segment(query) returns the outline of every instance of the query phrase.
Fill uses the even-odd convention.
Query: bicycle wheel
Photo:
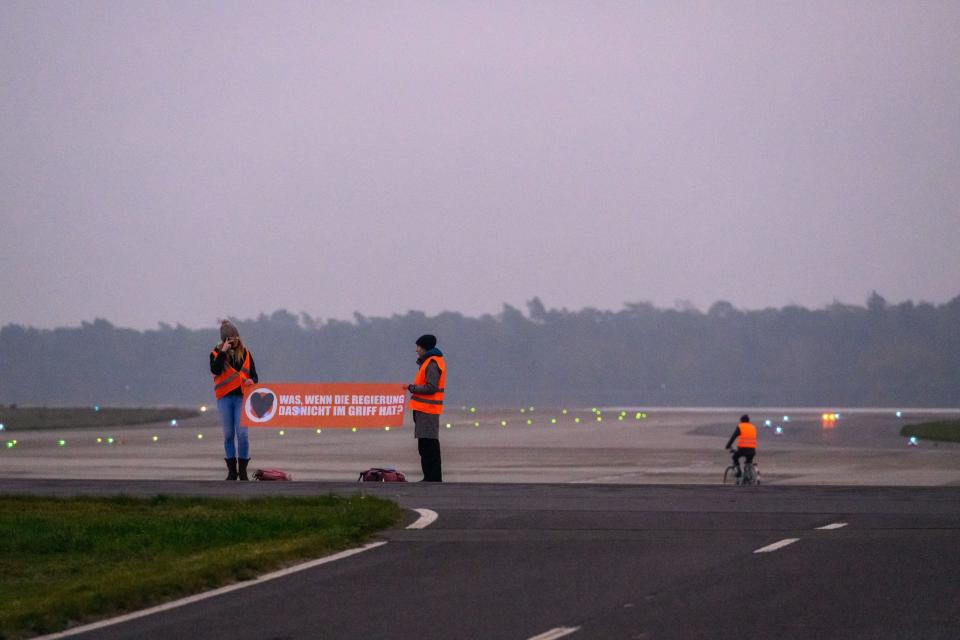
[[[732,465],[726,468],[724,472],[723,479],[723,484],[730,484],[736,482],[736,477],[735,472],[732,476],[731,473],[735,471]]]

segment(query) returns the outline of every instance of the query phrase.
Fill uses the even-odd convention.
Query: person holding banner
[[[220,343],[210,352],[210,370],[214,377],[214,391],[223,428],[225,457],[228,474],[225,480],[248,480],[247,469],[249,461],[249,444],[247,427],[240,426],[241,411],[243,403],[243,387],[257,383],[258,376],[252,355],[241,340],[237,328],[228,320],[222,320],[220,328]]]
[[[445,387],[446,367],[442,352],[436,348],[437,340],[435,336],[426,334],[416,340],[419,370],[413,383],[405,387],[411,394],[409,405],[412,410],[415,424],[415,436],[418,442],[418,450],[425,482],[442,482],[441,454],[439,442],[440,416],[442,412]]]

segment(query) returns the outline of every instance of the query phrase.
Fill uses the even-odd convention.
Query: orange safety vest
[[[427,384],[426,375],[426,369],[431,361],[436,362],[440,369],[440,377],[438,385],[438,390],[435,394],[427,395],[411,394],[409,406],[412,410],[438,415],[442,412],[444,396],[446,371],[445,363],[443,358],[438,356],[430,356],[421,365],[413,384],[417,386],[421,386]]]
[[[740,434],[737,441],[737,448],[751,448],[756,449],[757,443],[756,427],[752,424],[747,422],[745,423],[740,423],[739,428]]]
[[[250,373],[250,353],[247,349],[244,361],[240,370],[235,369],[229,362],[229,358],[225,361],[223,371],[218,375],[214,376],[214,392],[217,399],[219,399],[236,389],[242,387],[245,380],[249,379]],[[211,352],[216,358],[216,349]]]

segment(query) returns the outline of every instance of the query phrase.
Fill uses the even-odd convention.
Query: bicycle
[[[756,486],[761,484],[760,473],[757,463],[752,461],[748,464],[740,464],[738,459],[738,463],[741,473],[737,474],[738,467],[732,464],[725,469],[723,479],[723,484],[752,485]]]

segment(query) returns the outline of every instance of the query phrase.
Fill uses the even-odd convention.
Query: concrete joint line
[[[385,545],[387,541],[379,541],[364,545],[358,548],[351,549],[263,575],[256,578],[197,594],[131,613],[36,638],[33,640],[51,640],[68,637],[88,632],[166,611],[262,583],[345,558]]]
[[[438,517],[437,512],[423,508],[413,509],[419,514],[419,518],[413,523],[406,527],[406,529],[421,529],[425,528],[434,522]]]
[[[799,538],[787,538],[777,542],[760,548],[755,550],[754,553],[766,553],[774,551],[782,548],[799,541]]]
[[[580,627],[558,627],[527,639],[530,640],[555,640],[569,635],[574,633],[580,629]]]

